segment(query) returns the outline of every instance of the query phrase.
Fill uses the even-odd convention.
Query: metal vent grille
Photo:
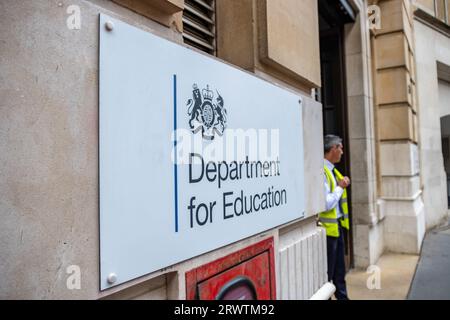
[[[216,55],[215,16],[215,0],[185,0],[183,15],[183,37],[185,43],[197,48],[210,54]]]

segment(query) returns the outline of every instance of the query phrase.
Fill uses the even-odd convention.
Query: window
[[[183,38],[185,43],[197,48],[210,54],[216,55],[216,32],[215,27],[216,23],[215,10],[215,0],[185,0],[185,7],[183,13]]]
[[[423,8],[427,10],[425,11],[432,13],[434,16],[435,8],[434,4],[435,0],[416,0],[416,5],[418,5]]]
[[[446,22],[449,26],[450,24],[450,0],[446,0]]]
[[[450,0],[434,0],[435,8],[435,17],[445,23],[450,25]]]
[[[450,25],[450,0],[415,0],[417,5],[418,5],[424,9],[439,20],[447,24],[448,25]]]
[[[447,9],[446,11],[447,4],[447,0],[435,0],[434,3],[435,10],[436,14],[436,18],[437,18],[443,22],[448,23],[447,16]]]

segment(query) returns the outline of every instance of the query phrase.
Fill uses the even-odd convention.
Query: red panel
[[[214,299],[224,284],[231,280],[237,276],[245,276],[251,280],[257,290],[258,299],[276,299],[275,280],[274,257],[273,238],[269,238],[256,244],[240,250],[229,255],[192,270],[186,273],[186,298],[192,300],[197,298],[204,299]],[[198,288],[201,292],[196,292]]]
[[[269,255],[267,251],[247,261],[241,263],[236,266],[209,279],[203,282],[198,285],[199,300],[212,300],[216,298],[223,286],[239,276],[244,276],[250,280],[255,287],[258,300],[268,300],[271,298],[270,293],[270,281],[269,276],[270,272],[269,259]]]

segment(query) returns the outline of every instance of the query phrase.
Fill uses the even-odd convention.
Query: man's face
[[[329,151],[330,157],[330,162],[334,163],[332,164],[339,163],[343,154],[343,147],[342,142],[341,144],[333,146],[331,150]]]

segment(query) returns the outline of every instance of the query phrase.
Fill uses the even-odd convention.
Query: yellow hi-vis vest
[[[339,237],[339,232],[338,223],[340,222],[342,227],[349,230],[348,204],[347,197],[347,192],[345,188],[338,205],[340,206],[341,212],[343,216],[338,222],[337,215],[337,209],[336,207],[328,211],[323,212],[319,214],[319,220],[324,227],[325,227],[327,236],[335,237]],[[324,169],[328,184],[330,187],[331,192],[334,192],[336,186],[331,172],[325,164]],[[334,169],[335,176],[337,181],[343,180],[343,175],[335,168]]]

